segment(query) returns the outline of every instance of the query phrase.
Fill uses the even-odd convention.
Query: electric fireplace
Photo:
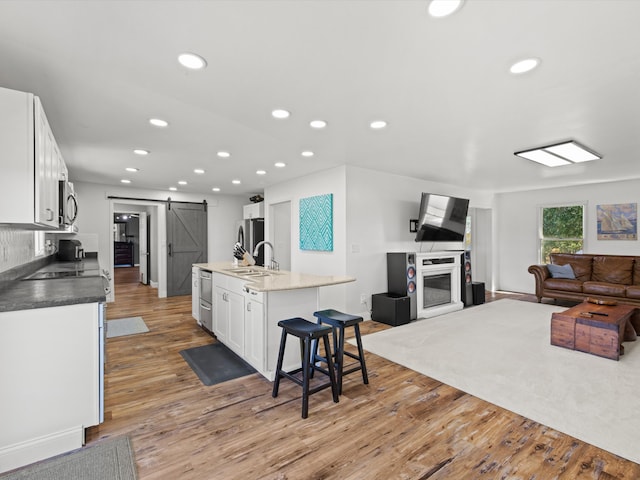
[[[417,285],[417,318],[427,318],[462,309],[464,305],[461,301],[461,274],[460,251],[448,252],[442,252],[419,253],[416,257]]]

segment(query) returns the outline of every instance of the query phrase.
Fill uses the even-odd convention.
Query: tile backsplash
[[[0,273],[12,268],[33,261],[36,257],[34,243],[34,232],[10,227],[6,227],[0,226]]]

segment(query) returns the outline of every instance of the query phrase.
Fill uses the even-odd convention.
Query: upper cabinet
[[[264,202],[258,202],[260,203],[255,203],[243,206],[243,218],[246,220],[257,218],[264,218]]]
[[[2,171],[0,178],[0,224],[20,225],[24,228],[51,229],[59,226],[58,209],[59,182],[61,173],[67,170],[39,99],[33,94],[0,88],[0,163]]]

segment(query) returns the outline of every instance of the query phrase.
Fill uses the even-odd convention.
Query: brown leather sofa
[[[535,294],[539,302],[544,298],[582,301],[588,297],[606,300],[613,300],[625,304],[640,305],[640,257],[590,254],[575,254],[555,253],[550,255],[552,265],[570,265],[576,278],[553,278],[547,265],[532,265],[527,269],[535,277]]]

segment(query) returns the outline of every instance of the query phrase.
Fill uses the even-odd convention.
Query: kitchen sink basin
[[[280,275],[281,273],[276,271],[270,270],[265,270],[261,268],[247,267],[239,267],[237,268],[226,269],[225,271],[244,277],[254,278],[259,277],[265,277],[269,276]]]
[[[242,276],[247,277],[253,278],[260,277],[267,277],[279,275],[281,274],[279,272],[271,271],[254,271],[247,273],[241,274]]]

